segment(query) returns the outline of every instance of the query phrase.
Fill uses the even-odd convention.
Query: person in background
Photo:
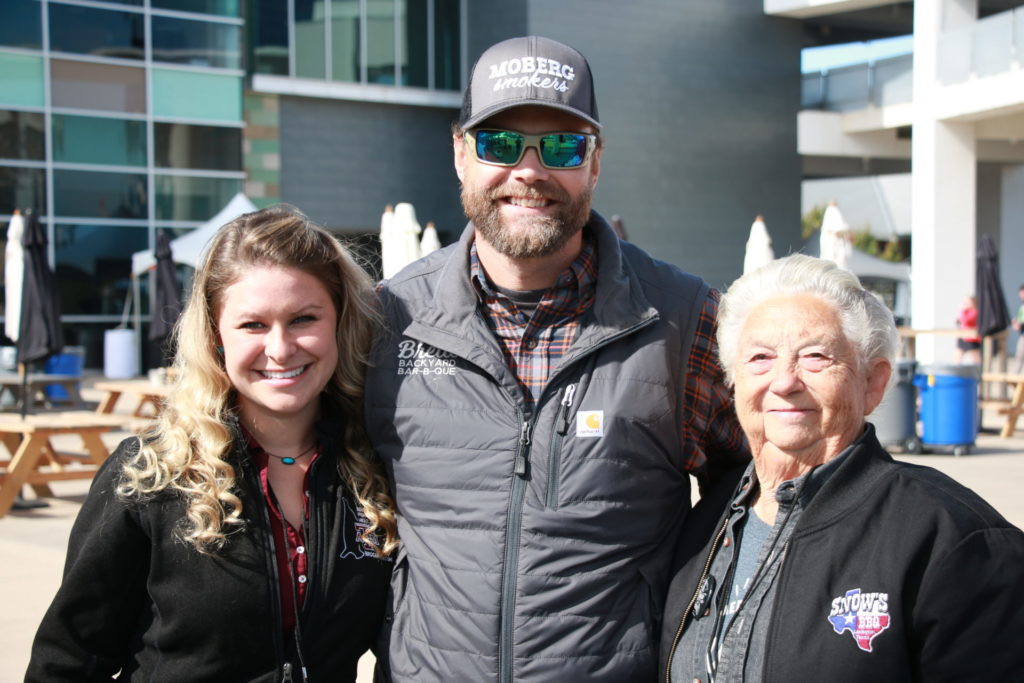
[[[976,297],[972,295],[965,298],[958,316],[958,325],[960,329],[970,330],[970,333],[957,339],[956,363],[981,365],[981,339],[977,333],[978,313]]]
[[[1018,292],[1020,303],[1014,319],[1012,322],[1013,328],[1017,331],[1018,335],[1014,358],[1014,366],[1012,372],[1016,374],[1024,373],[1024,283],[1019,288]]]
[[[142,680],[149,681],[355,681],[357,660],[374,643],[382,620],[397,531],[384,471],[367,443],[361,414],[365,357],[376,330],[372,283],[335,238],[291,207],[279,206],[241,216],[216,233],[196,274],[191,296],[177,328],[176,384],[159,419],[137,438],[125,439],[97,474],[71,533],[63,582],[35,637],[26,681]]]
[[[836,683],[871,681],[1024,681],[1024,651],[1019,644],[1024,619],[1024,535],[974,493],[934,469],[895,461],[882,447],[866,417],[880,403],[890,379],[898,337],[891,312],[850,273],[831,262],[797,254],[776,261],[735,281],[721,300],[718,334],[721,357],[754,462],[701,501],[687,522],[678,560],[680,566],[670,586],[661,643],[661,676],[664,681],[828,681]]]
[[[578,51],[554,40],[534,36],[505,40],[487,49],[474,66],[459,120],[453,129],[454,158],[468,224],[459,242],[416,262],[380,286],[389,333],[375,349],[366,391],[369,434],[392,474],[402,541],[392,585],[393,618],[389,618],[391,675],[396,682],[468,681],[615,682],[650,680],[657,670],[657,637],[671,554],[690,501],[690,473],[706,486],[730,465],[749,458],[716,357],[714,330],[718,296],[707,284],[621,240],[591,205],[602,162],[602,136],[589,64]]]

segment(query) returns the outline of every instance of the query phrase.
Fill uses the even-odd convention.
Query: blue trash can
[[[67,375],[81,377],[83,372],[85,349],[80,346],[63,347],[63,352],[50,357],[46,362],[44,368],[44,373],[51,374]],[[70,398],[64,386],[57,384],[45,385],[44,391],[48,399],[52,401],[66,401]]]
[[[920,414],[922,425],[922,440],[925,445],[952,446],[956,455],[966,452],[974,445],[979,429],[978,388],[980,376],[980,367],[973,365],[930,365],[920,367],[914,381],[920,392],[921,402]]]

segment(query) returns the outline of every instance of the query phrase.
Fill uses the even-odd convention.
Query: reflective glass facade
[[[210,218],[241,188],[245,175],[242,169],[243,23],[238,0],[0,0],[0,243],[14,209],[35,211],[48,231],[52,262],[58,283],[68,342],[87,345],[87,368],[102,365],[102,331],[119,324],[131,281],[131,254],[154,247],[157,227],[184,234]],[[140,284],[144,296],[148,296],[147,277]]]
[[[462,43],[461,24],[467,0],[252,0],[256,10],[248,28],[252,72],[344,83],[395,85],[457,92],[461,90]],[[288,25],[289,1],[293,10],[294,24]]]
[[[34,160],[42,162],[45,158],[45,146],[44,117],[43,113],[0,110],[0,159]]]
[[[57,162],[146,167],[146,130],[145,121],[55,114],[52,119],[53,160]]]

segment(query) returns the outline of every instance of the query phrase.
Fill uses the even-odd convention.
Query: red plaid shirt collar
[[[486,315],[485,319],[497,338],[507,365],[517,377],[528,405],[532,405],[543,389],[552,370],[571,346],[578,332],[580,316],[593,305],[597,280],[597,249],[594,239],[585,232],[580,253],[544,294],[532,317],[528,318],[516,305],[490,282],[479,260],[475,240],[470,248],[470,277]]]

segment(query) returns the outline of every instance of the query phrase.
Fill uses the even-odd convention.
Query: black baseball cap
[[[488,48],[479,58],[472,69],[469,85],[464,94],[459,124],[463,129],[472,128],[487,118],[514,107],[525,105],[540,105],[562,110],[579,117],[600,129],[591,71],[588,63],[581,53],[567,45],[541,36],[526,36],[502,41]]]

